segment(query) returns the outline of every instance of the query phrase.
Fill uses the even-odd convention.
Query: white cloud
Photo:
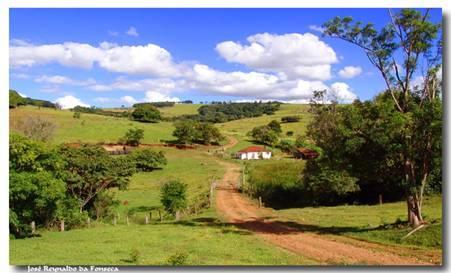
[[[325,29],[325,28],[322,27],[317,25],[309,25],[309,29],[317,32],[323,33]]]
[[[115,37],[119,35],[119,33],[118,32],[109,30],[108,33],[109,35]]]
[[[18,79],[29,79],[30,77],[30,75],[22,73],[12,73],[9,75],[13,78]]]
[[[135,27],[131,27],[127,30],[126,34],[130,36],[138,37],[139,35]]]
[[[153,44],[149,44],[142,46],[119,46],[116,44],[105,42],[101,43],[99,47],[94,47],[88,44],[66,42],[68,43],[58,44],[15,46],[10,46],[10,63],[12,67],[28,67],[56,62],[64,66],[90,69],[96,63],[101,67],[109,71],[113,72],[133,74],[139,74],[151,76],[169,76],[173,77],[180,76],[184,69],[186,69],[184,65],[174,63],[171,54],[165,49]]]
[[[83,86],[92,85],[96,83],[94,79],[90,79],[82,81],[73,79],[65,76],[57,75],[50,76],[46,75],[42,75],[44,76],[37,77],[34,82],[42,83],[46,83],[64,85],[70,85]]]
[[[96,97],[98,98],[94,98],[94,101],[101,103],[105,103],[113,101],[111,100],[113,99],[106,97]]]
[[[353,78],[361,74],[362,72],[362,68],[358,66],[346,66],[338,72],[338,73],[340,77],[348,79]]]
[[[59,103],[57,104],[61,105],[62,109],[68,109],[73,108],[76,106],[90,107],[89,106],[89,105],[83,102],[79,99],[75,97],[70,95],[65,95],[67,96],[61,97],[55,100],[55,103]]]
[[[330,97],[330,99],[334,99],[340,103],[350,103],[354,101],[357,97],[352,91],[349,85],[345,83],[341,82],[336,82],[332,84],[328,93]]]
[[[29,97],[28,96],[20,92],[17,92],[21,97],[25,98]]]
[[[239,43],[231,41],[220,42],[216,47],[217,52],[226,60],[230,62],[240,63],[257,70],[266,72],[283,73],[289,78],[300,78],[314,80],[326,80],[331,77],[330,70],[332,64],[337,62],[337,58],[336,54],[332,48],[321,40],[315,35],[308,33],[303,34],[295,33],[280,35],[265,33],[249,36],[247,39],[249,45],[243,45]]]
[[[164,101],[179,102],[180,100],[180,99],[176,97],[171,97],[167,95],[157,92],[153,91],[149,91],[145,93],[145,96],[144,101],[151,102],[166,102]]]
[[[123,102],[128,105],[132,105],[138,102],[137,101],[135,98],[134,98],[130,96],[124,96],[120,98],[121,102]]]

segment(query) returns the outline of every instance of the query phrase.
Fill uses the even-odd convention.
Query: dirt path
[[[216,205],[218,210],[228,222],[245,229],[252,231],[269,242],[302,256],[310,258],[317,261],[322,264],[329,264],[394,265],[431,265],[438,262],[429,260],[431,257],[424,257],[420,261],[417,257],[423,257],[418,253],[412,253],[413,249],[370,243],[334,235],[321,235],[311,232],[303,232],[276,221],[273,213],[271,209],[261,208],[245,197],[236,190],[236,184],[239,180],[240,176],[240,167],[234,163],[222,161],[217,161],[226,168],[226,172],[223,178],[217,187],[216,196]]]

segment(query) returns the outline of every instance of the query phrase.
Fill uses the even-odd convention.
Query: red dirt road
[[[258,236],[275,245],[297,254],[317,261],[321,264],[338,265],[346,264],[361,265],[432,265],[441,263],[441,258],[436,254],[430,255],[424,251],[401,247],[389,246],[357,240],[341,236],[318,234],[311,232],[300,231],[275,220],[274,214],[271,209],[260,208],[236,190],[236,185],[240,177],[240,169],[238,165],[229,162],[219,161],[226,169],[226,173],[217,187],[216,196],[216,206],[220,214],[224,216],[226,221],[240,227],[254,232]]]

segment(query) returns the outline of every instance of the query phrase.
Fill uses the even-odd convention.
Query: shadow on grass
[[[191,220],[184,220],[173,222],[162,222],[156,224],[167,225],[178,225],[192,227],[211,227],[221,229],[221,233],[228,234],[250,235],[254,233],[248,230],[244,230],[238,227],[238,226],[234,224],[221,222],[219,219],[211,217],[198,217],[200,218],[195,218]],[[235,228],[237,227],[240,229]]]

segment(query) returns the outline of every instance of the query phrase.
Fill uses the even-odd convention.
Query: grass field
[[[10,127],[12,131],[17,127],[17,123],[21,120],[29,116],[37,116],[45,118],[56,124],[56,131],[52,141],[56,143],[73,142],[109,142],[107,143],[117,142],[119,138],[123,137],[127,130],[133,128],[140,128],[144,130],[144,136],[143,143],[157,143],[163,140],[173,140],[172,132],[174,128],[171,122],[149,123],[142,123],[129,120],[125,118],[120,118],[91,114],[82,113],[80,119],[73,118],[73,112],[66,110],[57,110],[46,108],[39,108],[31,106],[26,106],[10,110]]]
[[[425,220],[429,225],[423,229],[418,231],[411,236],[403,240],[401,238],[411,230],[401,223],[407,221],[406,210],[406,203],[403,201],[370,206],[362,205],[353,205],[329,207],[285,209],[276,211],[282,221],[291,221],[300,225],[295,224],[298,228],[323,233],[343,235],[369,241],[392,244],[399,244],[420,247],[441,249],[442,245],[442,198],[439,196],[430,196],[425,199],[423,207],[423,213]]]
[[[188,186],[187,192],[189,203],[193,203],[195,198],[201,194],[209,191],[211,183],[214,178],[218,179],[222,176],[224,171],[223,167],[213,160],[202,150],[180,150],[173,148],[162,148],[158,150],[163,150],[168,161],[168,165],[164,166],[162,170],[157,170],[150,172],[144,172],[138,173],[133,176],[129,187],[127,191],[117,191],[117,197],[122,203],[119,210],[122,214],[127,210],[138,211],[137,216],[142,215],[152,207],[160,207],[160,188],[163,183],[171,179],[178,179],[187,184]],[[126,199],[129,204],[126,206],[122,205]]]

